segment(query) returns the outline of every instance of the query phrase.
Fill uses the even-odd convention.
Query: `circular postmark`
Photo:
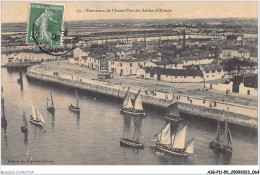
[[[36,21],[34,21],[32,28],[32,37],[35,42],[36,45],[38,45],[40,50],[45,53],[54,56],[60,56],[65,55],[69,53],[76,48],[76,43],[77,39],[73,38],[70,43],[64,44],[60,46],[53,46],[49,43],[60,41],[58,40],[61,40],[61,36],[65,36],[64,35],[65,30],[59,30],[60,34],[50,33],[51,37],[44,37],[40,32],[36,32],[35,28],[37,28]]]

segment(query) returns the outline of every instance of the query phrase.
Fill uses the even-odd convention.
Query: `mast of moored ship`
[[[54,109],[54,103],[53,99],[52,92],[50,92],[51,96],[51,104]]]
[[[27,127],[27,122],[24,110],[23,112],[23,117],[22,115],[23,119],[24,127],[28,128]]]
[[[3,88],[3,85],[1,88],[1,104],[2,114],[1,118],[2,116],[4,120],[5,118],[5,109],[4,106],[5,108],[4,103]]]

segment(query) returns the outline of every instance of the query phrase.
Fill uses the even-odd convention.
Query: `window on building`
[[[175,76],[175,78],[178,78],[178,76]]]
[[[166,65],[164,65],[164,68],[166,68]]]
[[[192,77],[195,78],[195,76]]]
[[[206,70],[206,73],[209,73],[209,70]]]
[[[122,63],[120,63],[120,67],[122,67]]]
[[[168,77],[168,75],[165,76]]]
[[[214,77],[214,75],[211,76]]]
[[[114,62],[112,60],[111,64],[114,65]]]
[[[219,72],[221,72],[221,69],[216,70]]]
[[[130,67],[132,67],[132,63],[130,63]]]
[[[145,67],[145,63],[144,61],[144,65]]]
[[[140,63],[138,63],[139,68],[140,67]]]
[[[186,78],[186,76],[183,77]]]
[[[154,74],[152,72],[150,75],[151,78],[154,78]]]
[[[210,71],[213,73],[215,73],[215,70]]]

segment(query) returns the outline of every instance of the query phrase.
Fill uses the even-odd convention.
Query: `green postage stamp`
[[[27,34],[27,44],[31,44],[44,45],[50,46],[57,47],[61,46],[63,30],[63,20],[64,6],[62,5],[45,4],[35,3],[30,3],[30,12],[28,25]]]

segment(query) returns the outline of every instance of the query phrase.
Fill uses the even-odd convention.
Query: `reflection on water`
[[[212,151],[216,154],[214,156],[215,160],[215,164],[220,165],[218,164],[229,165],[231,163],[232,153],[226,152],[227,153],[223,153],[219,151],[214,150]]]
[[[159,132],[166,124],[164,117],[164,111],[151,107],[145,107],[148,116],[144,117],[126,115],[120,113],[121,100],[116,99],[105,96],[78,90],[80,105],[81,109],[80,113],[75,113],[68,110],[68,105],[75,100],[75,89],[59,86],[52,85],[35,81],[28,81],[22,71],[23,89],[17,81],[17,77],[21,77],[19,71],[7,70],[2,68],[2,84],[4,88],[6,126],[2,121],[1,146],[2,153],[1,158],[3,164],[8,164],[8,160],[22,159],[26,158],[26,152],[29,148],[29,159],[33,156],[32,160],[47,160],[54,161],[54,165],[66,165],[70,164],[75,165],[122,165],[160,165],[164,164],[171,165],[188,164],[192,165],[245,164],[255,165],[258,161],[257,156],[257,131],[229,124],[233,140],[233,151],[232,155],[225,155],[215,152],[209,148],[209,142],[215,138],[215,134],[217,122],[192,116],[181,114],[183,120],[180,126],[187,124],[187,141],[195,136],[194,154],[186,158],[177,157],[165,154],[155,149],[154,144],[151,140],[155,134]],[[27,121],[31,112],[31,100],[33,100],[46,122],[42,128],[28,123],[28,135],[24,135],[20,130],[21,122],[20,117],[23,110],[27,115]],[[120,140],[123,136],[123,133],[125,138],[137,139],[146,146],[143,150],[139,150],[120,147]],[[50,96],[51,90],[55,100],[55,114],[49,113],[46,108],[46,98]]]

